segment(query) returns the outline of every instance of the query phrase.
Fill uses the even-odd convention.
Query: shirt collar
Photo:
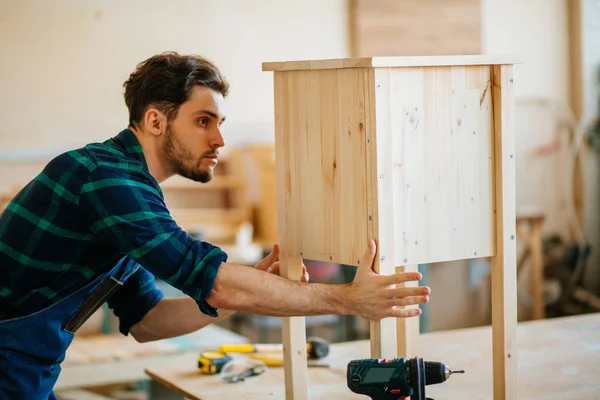
[[[114,139],[130,156],[139,161],[143,164],[146,169],[148,169],[148,167],[143,151],[142,147],[134,133],[130,129],[126,128],[119,133]]]

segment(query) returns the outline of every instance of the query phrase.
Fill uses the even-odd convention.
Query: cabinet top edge
[[[356,68],[381,68],[404,67],[425,67],[448,66],[493,65],[511,65],[523,63],[522,57],[518,55],[437,55],[433,56],[401,56],[367,57],[328,59],[305,60],[262,62],[262,71],[284,71],[307,70],[333,69]]]

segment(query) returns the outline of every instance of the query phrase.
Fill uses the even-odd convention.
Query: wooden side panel
[[[279,226],[284,237],[288,255],[309,259],[330,261],[352,265],[356,265],[366,249],[368,229],[366,150],[365,79],[373,74],[372,69],[358,69],[276,72],[275,104],[276,138],[282,145],[277,154],[277,166],[281,171],[282,176],[279,182],[284,193],[284,213],[280,214],[281,222]]]
[[[513,80],[513,66],[493,66],[492,77],[494,128],[494,181],[495,203],[495,241],[497,252],[491,262],[492,280],[491,284],[492,298],[493,379],[494,400],[510,400],[518,398],[517,354],[517,287],[516,258],[516,219],[515,148],[515,124]]]
[[[492,121],[490,78],[490,66],[454,66],[438,67],[391,68],[391,122],[393,134],[392,146],[383,150],[391,153],[394,187],[394,230],[395,266],[411,265],[490,256],[494,253],[493,238]]]
[[[286,165],[291,138],[281,132],[285,132],[285,119],[276,118],[275,123],[276,136],[275,145],[277,192],[278,235],[281,252],[280,257],[280,275],[293,280],[300,280],[302,272],[302,257],[290,251],[290,237],[287,232],[294,232],[289,227],[287,218],[288,212],[288,185],[293,176],[290,176],[289,169],[282,166]],[[283,337],[286,400],[308,400],[308,378],[306,348],[306,326],[304,317],[288,317],[282,319],[282,339]],[[275,73],[274,81],[275,91],[275,100],[286,97],[289,92],[284,82],[286,78],[282,73]]]

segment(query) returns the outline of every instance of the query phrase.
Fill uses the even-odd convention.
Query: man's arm
[[[140,343],[179,336],[194,332],[208,325],[222,320],[230,316],[235,313],[234,311],[221,309],[218,317],[209,317],[201,312],[195,300],[189,297],[183,297],[163,298],[147,313],[141,321],[131,327],[130,332],[135,339]]]
[[[173,298],[163,298],[145,314],[143,319],[131,327],[129,331],[138,342],[144,342],[180,336],[196,331],[208,325],[222,320],[232,315],[235,311],[220,309],[218,317],[209,317],[201,312],[195,300],[188,297],[177,297]],[[255,269],[279,275],[279,247],[275,244],[272,251],[255,265]],[[309,276],[304,264],[301,282],[309,282]]]
[[[324,284],[314,283],[310,284],[288,280],[272,274],[266,274],[255,269],[227,263],[223,263],[218,270],[212,290],[206,300],[213,307],[273,316],[301,316],[335,314],[341,315],[348,314],[357,315],[369,320],[377,320],[388,317],[396,317],[400,318],[420,315],[420,308],[402,308],[405,306],[428,303],[430,290],[428,287],[408,287],[396,288],[397,284],[421,280],[421,273],[400,273],[387,276],[376,274],[372,269],[376,248],[375,242],[371,240],[359,266],[353,282],[349,284]]]
[[[380,276],[374,273],[371,268],[375,253],[375,245],[372,241],[361,262],[355,278],[351,284],[325,284],[291,281],[255,268],[224,263],[219,269],[213,290],[207,300],[220,309],[219,317],[210,317],[200,312],[195,301],[189,297],[164,298],[137,324],[131,330],[132,335],[140,342],[162,339],[190,333],[232,315],[234,310],[274,316],[301,316],[331,314],[355,314],[371,320],[376,320],[386,317],[409,317],[419,315],[419,308],[401,309],[396,307],[428,303],[429,287],[395,288],[394,284],[421,279],[420,273],[399,274],[391,276]],[[267,263],[274,261],[267,256]]]

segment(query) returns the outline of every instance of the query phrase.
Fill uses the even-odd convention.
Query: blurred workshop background
[[[193,235],[226,248],[232,261],[253,265],[277,242],[274,154],[273,73],[261,71],[263,61],[393,55],[492,54],[521,54],[525,63],[515,66],[519,317],[521,321],[600,311],[600,45],[600,0],[230,0],[216,1],[194,0],[0,0],[0,210],[49,160],[60,152],[113,136],[127,125],[122,85],[137,63],[156,53],[170,50],[205,55],[219,66],[232,84],[226,106],[227,122],[223,127],[227,144],[215,178],[209,185],[173,178],[164,183],[165,198],[176,220]],[[490,324],[490,267],[487,258],[453,263],[452,268],[421,264],[420,268],[433,294],[420,321],[422,333]],[[104,308],[85,324],[64,366],[117,362],[126,356],[140,360],[199,343],[170,341],[171,346],[140,345],[126,337],[110,343],[105,341],[118,335],[114,317]],[[63,383],[65,388],[93,386],[110,398],[143,398],[143,390],[128,390],[141,379],[140,363],[114,378],[82,373],[77,384]],[[307,332],[334,342],[368,337],[368,324],[356,318],[333,316],[307,317]],[[280,319],[238,313],[219,325],[252,341],[281,342]],[[355,267],[305,260],[313,282],[350,282]],[[168,295],[180,293],[161,283]]]

